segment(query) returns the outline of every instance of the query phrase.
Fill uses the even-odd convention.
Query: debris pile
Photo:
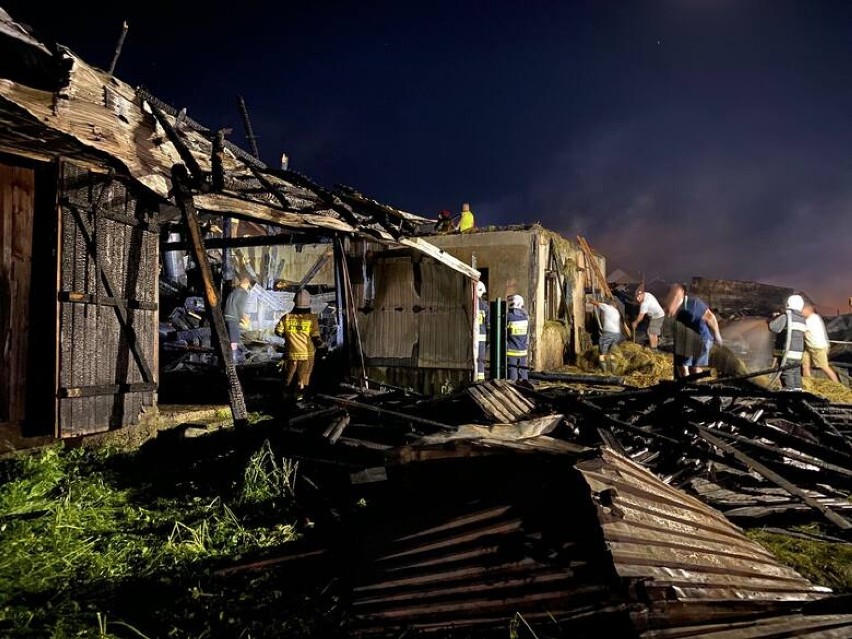
[[[287,453],[336,469],[347,478],[352,500],[365,504],[358,512],[340,515],[337,534],[328,532],[269,562],[302,561],[298,569],[318,572],[320,566],[300,557],[320,557],[349,574],[339,585],[349,605],[347,632],[355,636],[397,636],[408,631],[502,631],[516,614],[538,632],[548,629],[588,638],[603,630],[622,637],[683,636],[729,631],[732,638],[763,624],[789,634],[803,628],[818,632],[830,627],[847,634],[852,617],[844,614],[849,603],[784,566],[736,526],[776,530],[817,522],[830,532],[812,536],[845,544],[852,534],[852,405],[833,404],[808,392],[774,392],[740,378],[721,377],[709,380],[664,381],[652,387],[605,392],[554,386],[537,390],[502,380],[487,381],[450,396],[426,398],[399,388],[365,390],[353,385],[340,395],[316,395],[311,409],[288,419]],[[238,562],[232,570],[256,570]]]

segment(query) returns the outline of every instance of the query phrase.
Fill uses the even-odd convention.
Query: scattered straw
[[[852,389],[840,383],[824,378],[809,377],[803,379],[803,389],[826,399],[833,403],[844,404],[852,404]]]
[[[664,379],[672,379],[673,375],[672,354],[652,350],[632,342],[621,342],[610,351],[610,365],[607,373],[624,377],[627,384],[634,386],[647,387],[655,384]],[[584,372],[604,374],[599,365],[599,349],[595,347],[586,351],[579,356],[577,362],[577,367]]]

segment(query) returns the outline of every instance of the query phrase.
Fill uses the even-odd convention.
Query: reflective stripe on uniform
[[[507,349],[506,354],[509,357],[524,357],[528,355],[528,350],[511,350]]]
[[[796,330],[804,332],[808,330],[807,324],[796,321],[794,321],[790,323],[791,330]]]
[[[510,335],[528,335],[528,330],[529,320],[526,319],[522,320],[514,320],[508,322],[508,331]]]

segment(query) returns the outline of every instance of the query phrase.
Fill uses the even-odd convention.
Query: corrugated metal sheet
[[[60,393],[58,422],[60,436],[73,436],[94,433],[136,422],[144,406],[153,405],[154,392],[122,392],[62,398],[63,389],[71,389],[140,383],[145,381],[131,353],[130,339],[119,323],[115,307],[91,302],[109,296],[98,272],[96,259],[87,246],[84,235],[70,206],[64,204],[61,208],[60,268],[60,299],[65,299],[59,305],[60,342],[58,384]],[[158,235],[150,228],[100,216],[96,221],[91,211],[82,211],[94,231],[95,252],[102,268],[108,273],[115,289],[112,293],[115,298],[141,303],[145,308],[127,308],[128,323],[133,329],[138,346],[152,372],[156,374]],[[147,223],[152,213],[143,207],[121,181],[66,163],[62,168],[60,196],[84,207],[98,201],[101,208],[118,217]],[[89,302],[68,302],[67,297],[72,293],[95,297]]]
[[[692,496],[665,484],[644,468],[608,449],[604,449],[599,458],[579,463],[577,467],[588,484],[597,507],[598,518],[616,570],[623,579],[640,579],[661,598],[681,601],[707,599],[757,600],[810,600],[824,596],[827,589],[816,587],[790,568],[780,565],[771,553],[747,537],[720,513]]]
[[[416,313],[418,319],[419,333],[418,366],[428,368],[473,368],[473,290],[471,281],[441,264],[423,259],[417,266],[420,276],[419,298],[417,302],[419,309]]]
[[[852,615],[802,615],[804,603],[827,596],[825,592],[778,562],[767,550],[749,540],[719,513],[694,498],[667,485],[631,461],[607,449],[593,454],[583,449],[539,446],[551,438],[541,437],[520,441],[477,440],[408,447],[387,470],[399,497],[366,529],[353,594],[353,634],[364,636],[398,636],[399,632],[464,628],[473,631],[505,632],[516,613],[539,629],[552,628],[571,636],[665,637],[713,636],[734,638],[796,636],[801,632],[817,637],[852,636]]]
[[[468,394],[495,423],[511,423],[526,418],[535,408],[535,404],[522,395],[511,383],[505,380],[491,380],[474,385],[465,390]]]
[[[377,258],[372,266],[375,295],[372,306],[368,312],[359,311],[358,320],[365,356],[374,360],[405,360],[399,364],[424,368],[467,369],[473,367],[472,354],[473,329],[472,306],[473,302],[470,281],[460,274],[425,257],[415,264],[409,257]]]
[[[852,637],[852,615],[809,615],[792,614],[775,617],[731,623],[687,626],[649,631],[641,635],[641,639],[672,639],[700,637],[718,639],[785,639],[791,637],[811,639],[847,639]]]
[[[368,358],[412,359],[417,340],[417,319],[412,310],[416,297],[412,265],[408,258],[378,259],[373,268],[373,279],[375,283],[375,296],[369,312],[358,312],[358,320],[364,355]]]

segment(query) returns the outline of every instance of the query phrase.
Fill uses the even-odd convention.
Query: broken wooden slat
[[[790,494],[797,497],[810,507],[820,512],[829,521],[845,531],[852,529],[852,522],[839,515],[830,508],[820,503],[794,484],[746,454],[714,435],[705,427],[697,425],[695,427],[702,439],[733,456],[739,461],[769,481],[782,488]]]
[[[324,394],[316,394],[316,399],[333,403],[350,408],[372,412],[380,415],[384,415],[404,421],[428,426],[434,428],[446,430],[453,430],[452,426],[435,421],[367,404]]]

